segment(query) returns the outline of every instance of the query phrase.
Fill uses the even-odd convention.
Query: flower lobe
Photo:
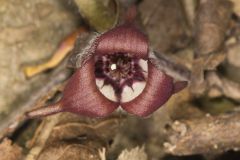
[[[113,54],[118,53],[116,52],[128,53],[135,57],[146,59],[148,58],[148,40],[146,36],[138,29],[133,25],[131,24],[123,24],[123,25],[116,27],[109,31],[102,34],[97,40],[97,42],[96,53],[100,55]]]

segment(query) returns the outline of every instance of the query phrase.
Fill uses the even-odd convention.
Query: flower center
[[[105,74],[107,75],[114,80],[119,83],[122,79],[126,79],[127,77],[131,75],[131,71],[132,67],[131,63],[132,63],[131,59],[127,56],[122,54],[117,54],[116,56],[112,55],[107,57],[107,65],[105,67]]]
[[[133,58],[124,53],[117,53],[113,54],[104,56],[96,56],[95,59],[95,71],[96,83],[101,92],[108,98],[111,100],[116,101],[120,101],[122,102],[129,101],[137,96],[141,93],[145,86],[146,79],[147,75],[147,62],[143,60],[135,58]],[[141,83],[140,87],[139,83]],[[140,90],[138,89],[141,88]]]

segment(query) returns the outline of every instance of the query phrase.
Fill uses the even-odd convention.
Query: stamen
[[[148,65],[147,61],[140,59],[131,57],[124,53],[117,53],[112,55],[102,56],[96,57],[95,62],[96,60],[95,69],[96,83],[101,93],[106,97],[111,100],[117,102],[115,101],[127,102],[138,96],[143,90],[145,88],[148,69]]]
[[[117,69],[117,65],[115,64],[111,64],[110,68],[111,68],[112,71]]]

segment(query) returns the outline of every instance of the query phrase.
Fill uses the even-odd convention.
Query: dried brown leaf
[[[0,142],[0,159],[3,160],[21,160],[23,157],[22,153],[22,149],[18,146],[14,144],[12,144],[11,140],[6,139],[5,138],[1,144]]]
[[[99,155],[98,150],[84,146],[84,145],[73,143],[67,143],[61,142],[59,143],[55,143],[52,145],[45,147],[43,151],[37,160],[70,160],[68,159],[75,160],[100,160],[100,156]]]
[[[122,151],[117,160],[148,160],[147,155],[145,152],[145,147],[136,147],[130,150],[125,149],[125,150]]]
[[[176,0],[167,1],[165,0],[148,0],[144,1],[140,4],[139,9],[141,13],[141,18],[143,22],[145,28],[148,34],[150,41],[150,43],[157,52],[165,52],[171,50],[175,50],[180,48],[184,48],[189,42],[189,38],[187,28],[187,21],[184,14],[184,10],[182,6],[180,1]]]
[[[196,19],[195,30],[196,37],[195,38],[195,53],[198,58],[200,55],[204,55],[209,54],[218,50],[221,48],[223,43],[230,20],[232,11],[232,3],[227,0],[201,0]]]

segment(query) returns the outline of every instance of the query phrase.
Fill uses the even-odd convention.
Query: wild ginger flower
[[[175,82],[174,79],[155,66],[155,64],[150,61],[149,54],[150,51],[147,38],[136,26],[131,23],[125,23],[106,32],[94,39],[88,48],[84,50],[88,56],[83,63],[72,76],[68,82],[63,92],[63,96],[58,102],[47,107],[40,108],[27,113],[27,117],[36,117],[49,115],[61,112],[71,112],[80,115],[92,117],[105,117],[109,115],[115,110],[120,107],[129,113],[142,117],[150,115],[166,102],[173,94],[181,90],[187,85],[187,81],[179,81]]]

